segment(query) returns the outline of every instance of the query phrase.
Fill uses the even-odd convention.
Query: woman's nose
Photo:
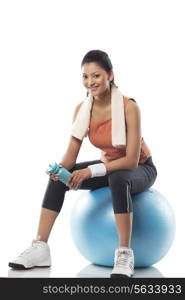
[[[94,83],[90,83],[89,86],[89,87],[93,87],[95,84]]]
[[[89,79],[88,84],[89,87],[94,85],[94,80],[93,79]]]

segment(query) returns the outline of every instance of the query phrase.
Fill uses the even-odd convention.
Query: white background
[[[0,114],[1,146],[0,164],[1,168],[0,221],[0,276],[32,276],[73,277],[82,275],[85,267],[87,276],[93,277],[93,267],[76,249],[71,239],[69,223],[71,210],[79,192],[72,191],[67,193],[62,211],[56,222],[49,240],[53,262],[52,270],[12,273],[7,266],[7,263],[25,249],[35,237],[37,228],[41,204],[48,179],[45,171],[49,163],[60,160],[65,151],[69,139],[73,112],[76,105],[84,99],[86,93],[82,85],[80,63],[88,50],[99,49],[108,52],[113,64],[116,83],[124,95],[135,98],[141,110],[142,118],[142,133],[152,152],[154,162],[158,170],[158,177],[153,187],[166,196],[175,212],[177,226],[175,240],[168,254],[153,267],[165,277],[184,277],[184,214],[185,210],[184,187],[185,160],[184,155],[184,109],[185,47],[183,43],[185,25],[183,0],[173,1],[122,0],[108,1],[101,0],[87,1],[83,0],[49,1],[45,0],[19,1],[0,1]],[[85,139],[77,161],[99,158],[100,153]],[[94,276],[108,276],[109,271],[99,268]]]

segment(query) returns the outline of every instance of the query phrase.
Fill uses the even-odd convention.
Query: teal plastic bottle
[[[60,181],[67,185],[66,186],[70,187],[69,183],[68,185],[67,182],[68,180],[71,175],[71,174],[68,170],[63,167],[59,166],[56,162],[52,164],[49,164],[48,172],[54,174],[58,174],[59,176],[59,181]],[[80,189],[81,184],[79,187]],[[75,189],[76,190],[79,188]]]
[[[63,167],[59,166],[56,162],[52,164],[49,164],[48,172],[54,174],[58,174],[59,176],[59,180],[68,186],[70,185],[67,184],[68,178],[69,178],[71,174],[68,170]]]

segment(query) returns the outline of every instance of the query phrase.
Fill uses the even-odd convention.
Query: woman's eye
[[[101,75],[97,74],[93,76],[95,77],[96,78],[97,78]],[[82,76],[83,79],[87,79],[87,76],[85,75]]]

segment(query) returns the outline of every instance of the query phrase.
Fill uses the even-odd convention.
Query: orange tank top
[[[88,133],[88,137],[91,143],[96,147],[100,149],[101,149],[101,157],[100,159],[105,163],[110,161],[116,159],[126,156],[126,146],[122,148],[117,148],[112,146],[111,127],[112,126],[111,117],[110,119],[103,121],[90,120],[90,123]],[[151,155],[151,153],[142,136],[141,140],[140,153],[139,164],[143,164]],[[126,108],[126,106],[129,100],[134,100],[132,101],[136,102],[134,99],[130,98],[123,97],[124,108]]]

